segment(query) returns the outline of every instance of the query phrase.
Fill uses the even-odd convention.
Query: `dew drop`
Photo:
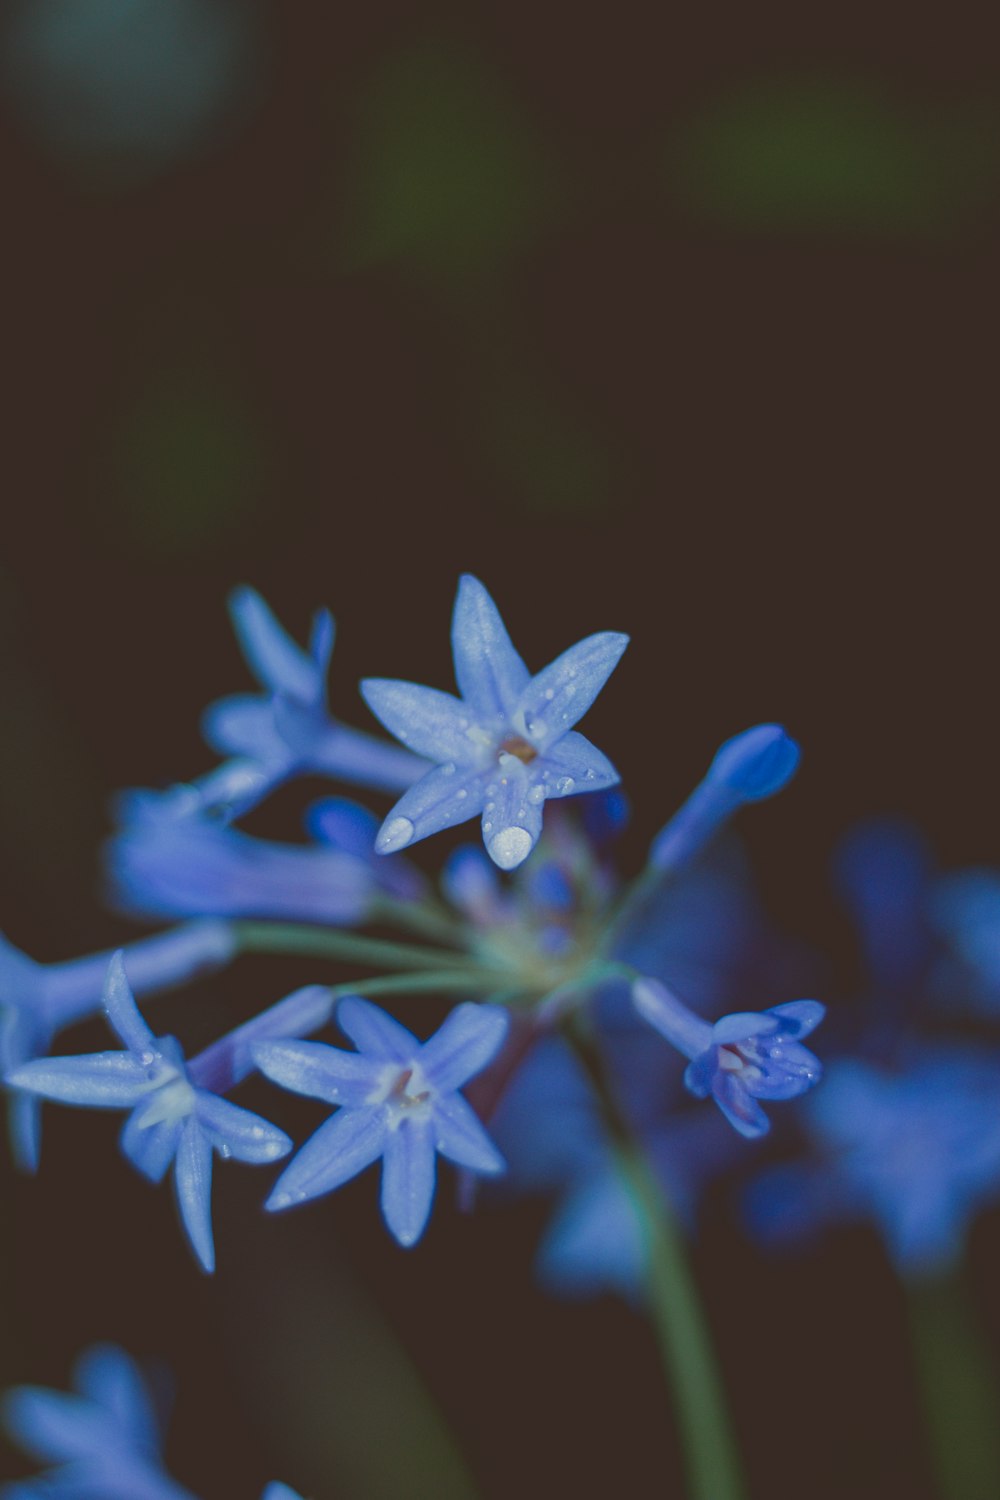
[[[567,776],[561,776],[556,783],[556,790],[561,795],[565,795],[571,792],[575,786],[574,778]]]
[[[550,687],[546,689],[544,695],[547,700],[550,701],[554,698],[554,689]]]
[[[536,784],[529,789],[527,796],[527,801],[535,806],[544,800],[545,793],[542,785]]]
[[[500,868],[508,870],[520,865],[530,852],[532,845],[531,835],[524,829],[516,826],[504,828],[490,840],[488,847],[491,857]]]
[[[484,821],[483,825],[483,829],[484,833],[489,833],[493,830],[493,825],[492,821]]]
[[[442,775],[449,776],[454,774],[456,770],[456,764],[450,762],[442,765],[440,768]]]

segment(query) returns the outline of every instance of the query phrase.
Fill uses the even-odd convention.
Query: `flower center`
[[[515,735],[509,737],[502,742],[498,748],[498,758],[504,754],[512,755],[527,766],[536,758],[538,753],[534,746],[520,736]]]

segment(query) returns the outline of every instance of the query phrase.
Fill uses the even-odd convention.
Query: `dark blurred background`
[[[368,727],[355,682],[366,673],[451,685],[447,622],[459,571],[483,578],[533,669],[593,629],[627,629],[634,643],[586,727],[620,768],[635,807],[634,860],[726,736],[760,719],[781,719],[805,746],[799,781],[744,822],[771,917],[829,955],[830,986],[849,985],[856,955],[826,874],[832,842],[858,816],[890,810],[920,821],[946,863],[997,862],[996,729],[996,270],[1000,117],[986,7],[899,22],[887,7],[623,8],[589,19],[567,6],[282,7],[273,0],[26,0],[1,12],[0,145],[5,207],[5,537],[0,562],[2,925],[14,943],[48,960],[125,940],[134,930],[102,906],[97,854],[114,789],[180,780],[209,766],[197,719],[207,701],[247,683],[223,609],[231,585],[253,582],[301,639],[314,606],[328,603],[341,626],[331,681],[334,713]],[[105,1336],[172,1366],[179,1390],[170,1451],[178,1474],[204,1497],[254,1496],[273,1473],[316,1497],[467,1493],[437,1424],[443,1411],[485,1496],[678,1492],[676,1443],[651,1340],[637,1315],[616,1302],[558,1305],[534,1290],[530,1264],[544,1206],[458,1217],[445,1192],[425,1245],[407,1256],[383,1236],[367,1178],[303,1215],[263,1222],[254,1173],[220,1172],[216,1198],[221,1274],[206,1283],[183,1249],[164,1193],[152,1193],[113,1156],[114,1122],[51,1109],[41,1178],[7,1183],[1,1379],[61,1384],[79,1346]],[[720,1197],[695,1252],[757,1495],[929,1496],[898,1293],[872,1237],[844,1234],[828,1250],[774,1264],[750,1247]],[[316,973],[289,962],[249,961],[156,1011],[194,1043]],[[969,1273],[987,1326],[1000,1327],[1000,1303],[985,1272],[999,1236],[988,1221],[974,1238]],[[272,827],[292,837],[296,803],[279,801]],[[103,1045],[98,1026],[77,1034],[82,1049]]]

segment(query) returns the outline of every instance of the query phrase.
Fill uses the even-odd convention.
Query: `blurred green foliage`
[[[696,209],[739,230],[807,230],[936,235],[966,224],[995,191],[1000,160],[1000,118],[994,109],[968,106],[934,114],[893,100],[882,88],[865,82],[824,78],[756,81],[707,105],[675,134],[668,146],[669,174]]]

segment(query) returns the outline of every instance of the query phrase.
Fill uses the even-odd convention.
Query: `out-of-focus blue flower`
[[[807,1235],[833,1219],[869,1217],[875,1222],[898,1269],[909,1277],[935,1276],[952,1268],[961,1256],[969,1223],[982,1205],[1000,1195],[1000,1111],[996,1108],[1000,1081],[1000,1058],[959,1046],[943,1045],[919,1055],[905,1070],[893,1071],[850,1058],[830,1064],[824,1086],[809,1102],[804,1118],[820,1160],[792,1164],[762,1176],[747,1199],[752,1223],[762,1235],[773,1240]]]
[[[23,119],[65,155],[96,159],[109,166],[154,167],[189,148],[219,125],[251,79],[256,38],[255,7],[226,0],[21,0],[6,19],[6,87]]]
[[[756,1099],[783,1100],[794,1098],[812,1088],[823,1075],[819,1060],[796,1039],[810,1033],[822,1020],[826,1007],[814,1000],[802,1000],[779,1005],[760,1013],[747,1012],[728,1015],[711,1025],[696,1016],[674,995],[656,980],[642,979],[634,983],[631,996],[638,1012],[669,1042],[691,1060],[685,1072],[685,1085],[697,1098],[712,1096],[734,1128],[749,1139],[767,1133],[770,1123]]]
[[[737,809],[746,803],[765,799],[783,788],[795,774],[800,758],[800,748],[780,725],[762,724],[741,733],[723,744],[716,754],[704,779],[652,842],[649,858],[650,867],[661,871],[676,870],[691,860]]]
[[[1000,872],[988,869],[969,869],[942,877],[932,888],[929,901],[931,924],[948,946],[949,956],[938,976],[938,988],[944,990],[950,998],[959,998],[969,1007],[995,1014],[1000,1007]]]
[[[500,1173],[505,1164],[472,1109],[457,1090],[492,1061],[507,1035],[508,1015],[502,1008],[470,1003],[459,1005],[430,1039],[423,1044],[382,1009],[354,996],[339,1003],[338,1024],[359,1050],[354,1053],[316,1042],[263,1042],[252,1049],[259,1070],[281,1086],[341,1107],[309,1140],[282,1173],[265,1207],[279,1210],[332,1191],[382,1156],[381,1206],[388,1228],[402,1246],[413,1246],[425,1228],[434,1195],[436,1152],[474,1173]]]
[[[280,1482],[272,1482],[265,1489],[260,1500],[301,1500],[300,1496],[288,1486]]]
[[[109,1021],[127,1049],[75,1057],[40,1058],[19,1067],[6,1077],[7,1085],[52,1100],[78,1106],[129,1110],[120,1141],[122,1152],[151,1181],[160,1182],[173,1164],[176,1194],[182,1222],[195,1253],[206,1271],[213,1271],[215,1258],[211,1221],[212,1152],[256,1164],[268,1164],[287,1154],[293,1144],[285,1134],[265,1120],[197,1086],[173,1037],[155,1038],[138,1011],[126,975],[122,952],[110,959],[103,999]]]
[[[0,1077],[6,1077],[15,1069],[47,1051],[55,1034],[62,1028],[100,1009],[111,953],[103,952],[65,962],[43,965],[31,960],[0,936]],[[137,941],[124,950],[135,991],[145,994],[187,982],[230,961],[236,950],[236,937],[227,922],[206,920],[188,923],[171,931]],[[10,1097],[10,1135],[15,1158],[23,1170],[36,1170],[40,1147],[40,1101],[35,1095],[16,1093]]]
[[[303,650],[284,630],[258,592],[246,586],[233,592],[229,602],[233,625],[248,666],[265,692],[228,697],[210,706],[203,717],[203,731],[212,749],[259,767],[265,783],[271,787],[291,775],[316,773],[383,790],[396,791],[410,786],[427,768],[417,756],[333,720],[328,713],[326,681],[336,628],[327,609],[314,615],[308,650]]]
[[[856,924],[877,1000],[883,1007],[905,991],[912,1002],[912,989],[922,983],[930,955],[930,931],[927,919],[932,862],[926,841],[917,829],[894,819],[869,820],[852,829],[839,844],[834,861],[834,874],[838,889]]]
[[[98,1344],[82,1354],[74,1373],[75,1395],[32,1386],[17,1387],[4,1394],[2,1411],[4,1425],[11,1438],[35,1459],[57,1466],[40,1477],[5,1485],[0,1491],[3,1500],[172,1500],[195,1500],[191,1493],[171,1479],[163,1470],[158,1425],[147,1387],[135,1362],[119,1347]]]
[[[459,696],[398,680],[366,679],[361,690],[372,711],[399,740],[437,764],[404,794],[385,820],[375,848],[386,855],[482,813],[483,838],[490,856],[502,869],[514,869],[528,856],[541,831],[543,801],[615,785],[619,776],[602,752],[572,728],[594,701],[629,642],[626,635],[603,631],[574,645],[533,678],[515,649],[492,599],[480,582],[467,574],[460,581],[452,622],[452,641]]]
[[[367,919],[379,889],[401,890],[407,896],[419,893],[419,882],[409,866],[387,880],[394,867],[374,857],[373,841],[376,819],[357,808],[370,837],[364,854],[343,846],[311,847],[282,844],[249,836],[202,814],[176,820],[140,816],[120,831],[106,846],[106,865],[115,902],[121,909],[140,915],[181,917],[195,915],[283,919],[345,926]],[[325,831],[324,816],[343,811],[343,803],[312,811],[312,828]]]

